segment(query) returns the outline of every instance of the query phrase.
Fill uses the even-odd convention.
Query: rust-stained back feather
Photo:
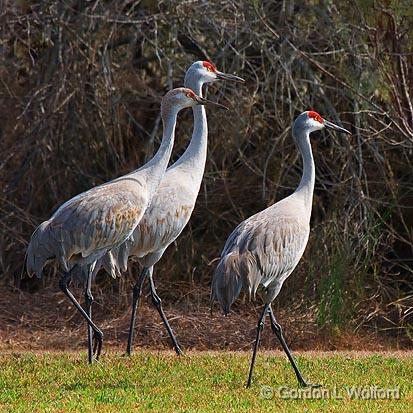
[[[27,252],[27,270],[30,275],[36,274],[40,278],[44,266],[47,260],[55,258],[59,263],[64,271],[69,271],[75,264],[88,265],[101,258],[104,254],[120,244],[131,235],[134,229],[141,218],[148,202],[147,195],[141,186],[132,187],[128,180],[119,179],[106,184],[96,187],[73,198],[61,206],[50,219],[44,222],[36,229],[31,238]],[[116,273],[116,267],[111,256],[105,264]]]

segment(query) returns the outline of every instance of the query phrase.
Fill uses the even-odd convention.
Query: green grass
[[[104,355],[99,363],[88,367],[85,354],[46,353],[0,354],[0,412],[7,412],[145,412],[149,411],[160,412],[302,412],[413,412],[413,355],[358,355],[304,353],[296,358],[304,374],[312,382],[322,383],[324,392],[336,390],[344,399],[331,398],[317,399],[321,390],[314,390],[313,399],[282,399],[277,388],[286,386],[284,392],[296,397],[297,387],[294,374],[285,357],[272,353],[259,353],[253,384],[249,390],[244,388],[250,360],[250,353],[191,353],[179,358],[172,353],[138,352],[131,359],[112,353]],[[400,387],[400,400],[362,400],[352,399],[347,395],[346,386],[377,386],[383,388]],[[270,386],[270,398],[266,399],[261,394],[263,386]]]

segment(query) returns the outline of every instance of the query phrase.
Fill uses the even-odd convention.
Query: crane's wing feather
[[[117,180],[85,192],[73,198],[61,206],[49,220],[39,226],[32,236],[28,250],[28,273],[33,269],[39,275],[47,258],[57,257],[65,270],[70,269],[77,260],[88,256],[92,260],[100,258],[102,253],[121,243],[130,236],[143,214],[148,202],[148,197],[145,190],[136,187],[132,188],[127,181]],[[36,257],[39,251],[41,256]],[[73,259],[72,265],[68,262]]]
[[[89,255],[92,251],[116,245],[122,242],[129,237],[143,215],[147,201],[145,194],[131,190],[125,182],[117,181],[112,184],[97,188],[87,196],[78,198],[63,209],[53,218],[52,225],[61,228],[70,238],[70,244],[79,250],[83,256]]]
[[[248,257],[248,266],[251,275],[253,272],[250,264],[255,264],[257,274],[255,279],[249,275],[249,281],[254,287],[255,292],[260,282],[265,288],[273,281],[288,277],[297,264],[303,253],[308,239],[309,228],[305,226],[295,217],[282,216],[278,216],[274,218],[264,216],[260,219],[257,219],[247,223],[242,232],[241,236],[237,238],[237,243],[240,255]]]
[[[131,255],[139,258],[156,256],[155,262],[161,257],[163,252],[180,234],[185,227],[189,220],[193,210],[196,197],[182,184],[179,191],[176,190],[177,185],[172,185],[166,181],[162,181],[160,188],[152,199],[142,218],[129,239],[116,248],[111,253],[112,257],[105,256],[96,266],[95,273],[103,266],[107,272],[109,272],[114,277],[127,270],[128,259]],[[108,262],[110,257],[114,266]]]
[[[229,237],[225,245],[218,265],[213,277],[212,293],[221,303],[224,309],[228,309],[238,295],[241,287],[246,288],[251,296],[254,298],[259,285],[272,291],[276,296],[284,281],[296,266],[303,253],[308,240],[309,227],[291,214],[283,214],[275,215],[266,210],[251,217],[239,224]]]

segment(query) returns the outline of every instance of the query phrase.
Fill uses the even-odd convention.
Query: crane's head
[[[317,112],[313,111],[307,111],[302,113],[298,116],[294,122],[293,127],[293,134],[296,136],[301,133],[308,133],[326,128],[332,129],[342,133],[351,134],[349,131],[322,118]]]
[[[185,108],[193,107],[197,105],[210,105],[219,107],[228,110],[228,108],[218,103],[208,100],[197,95],[189,88],[176,88],[166,93],[162,99],[161,108],[163,116],[167,112],[174,108],[175,110],[179,111]]]
[[[221,80],[226,80],[244,83],[244,79],[234,75],[225,73],[218,71],[216,67],[211,63],[207,61],[197,61],[190,66],[187,71],[185,77],[185,86],[191,86],[195,83],[210,83],[215,82]]]

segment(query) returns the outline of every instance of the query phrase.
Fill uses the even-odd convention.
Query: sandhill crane
[[[95,273],[102,264],[114,276],[121,271],[126,271],[128,258],[132,256],[137,257],[142,265],[143,269],[133,288],[132,309],[127,348],[127,354],[131,355],[133,342],[137,309],[144,280],[149,277],[151,298],[167,330],[177,354],[182,354],[181,350],[162,308],[161,300],[156,291],[153,279],[153,267],[160,260],[168,246],[175,241],[187,224],[193,211],[200,187],[204,172],[207,153],[207,121],[205,109],[201,107],[193,107],[194,123],[192,138],[189,145],[178,161],[168,168],[152,201],[130,239],[121,246],[119,250],[106,255],[96,267]],[[218,71],[214,65],[206,61],[197,61],[190,66],[186,73],[184,85],[194,91],[197,95],[202,96],[202,87],[205,83],[209,83],[221,80],[229,80],[239,82],[245,82],[239,77]]]
[[[264,307],[258,321],[255,344],[247,384],[248,388],[251,384],[252,374],[261,333],[267,313],[270,315],[271,327],[287,355],[300,385],[307,386],[286,344],[281,327],[276,321],[271,304],[278,294],[285,280],[293,271],[303,254],[309,237],[311,212],[315,178],[315,168],[310,141],[310,133],[327,127],[350,135],[350,132],[324,119],[315,111],[306,111],[299,115],[293,125],[293,135],[302,157],[303,165],[303,174],[299,185],[294,193],[271,206],[247,219],[238,225],[228,238],[213,276],[211,297],[218,300],[227,316],[231,306],[243,287],[253,299],[258,290],[264,301]]]
[[[91,307],[93,300],[90,288],[91,275],[96,262],[109,251],[123,243],[130,236],[140,221],[154,194],[165,172],[173,146],[177,114],[180,110],[197,105],[211,104],[222,106],[198,96],[189,88],[179,88],[168,92],[162,100],[161,109],[164,129],[162,142],[155,156],[146,164],[133,172],[79,194],[59,207],[49,220],[42,223],[33,233],[27,251],[27,271],[31,277],[34,273],[40,278],[44,266],[48,260],[56,260],[65,273],[58,284],[77,309],[87,321],[89,337],[88,356],[89,364],[94,359],[91,339],[92,329],[96,340],[96,358],[98,359],[102,348],[103,334],[91,319]],[[86,312],[80,305],[68,288],[74,271],[83,274],[87,281],[87,287],[85,295]]]

